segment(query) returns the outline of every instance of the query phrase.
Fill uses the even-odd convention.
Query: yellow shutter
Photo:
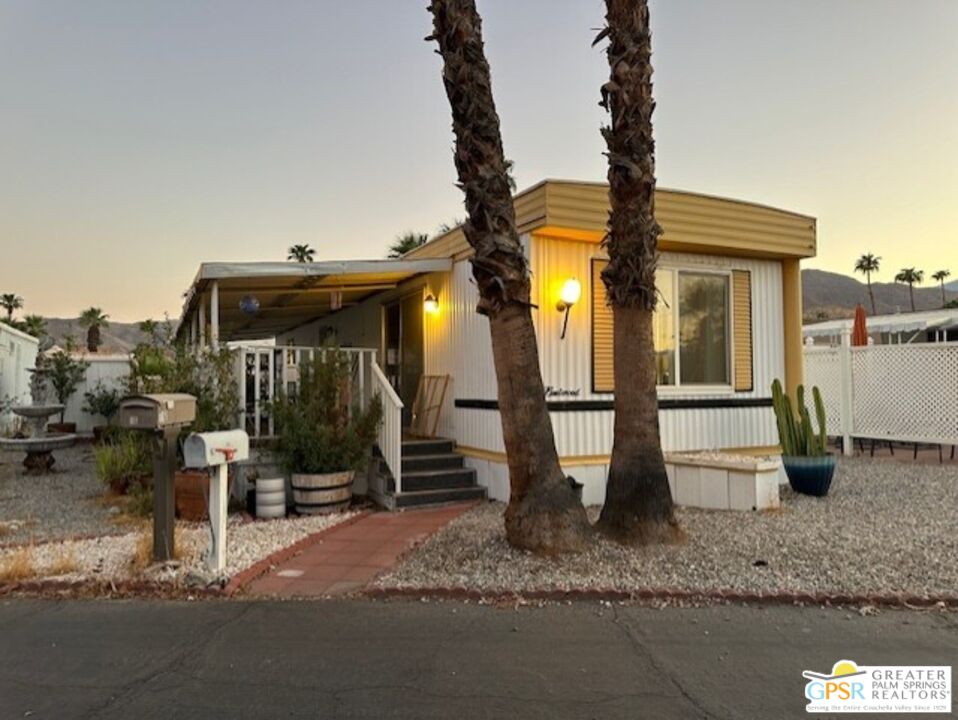
[[[608,263],[607,260],[592,259],[592,348],[593,392],[599,393],[614,392],[613,352],[613,312],[607,301],[605,287],[600,275]]]
[[[734,387],[736,391],[753,391],[753,348],[751,282],[751,275],[749,271],[735,270],[732,273],[732,302],[734,337],[734,356],[733,361]]]

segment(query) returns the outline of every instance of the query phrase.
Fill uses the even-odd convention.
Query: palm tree
[[[102,343],[101,336],[101,329],[107,326],[109,316],[96,307],[90,307],[82,312],[79,318],[79,325],[87,329],[87,350],[94,354]]]
[[[2,307],[6,310],[7,316],[7,321],[12,320],[13,313],[14,311],[23,307],[23,298],[13,293],[5,293],[0,296],[0,307]]]
[[[947,303],[947,299],[945,287],[945,280],[952,275],[949,270],[939,270],[932,275],[932,278],[940,283],[942,300],[942,306],[944,307]]]
[[[138,328],[140,332],[147,336],[149,344],[156,344],[157,336],[159,329],[159,323],[152,319],[147,319],[138,323]]]
[[[871,282],[871,273],[879,271],[881,258],[870,253],[867,253],[860,256],[855,263],[855,272],[861,273],[866,276],[868,291],[871,303],[873,315],[877,313],[876,304]]]
[[[393,258],[399,258],[411,251],[425,244],[429,240],[429,236],[425,234],[408,231],[398,236],[390,246],[388,257]]]
[[[291,246],[288,250],[287,260],[302,263],[310,263],[314,261],[315,254],[315,250],[307,244],[298,244]]]
[[[528,264],[518,237],[498,117],[492,91],[490,69],[484,53],[480,18],[474,0],[432,0],[428,8],[433,16],[433,33],[428,39],[437,41],[443,62],[442,77],[452,113],[455,142],[454,160],[468,215],[463,231],[475,253],[471,263],[479,294],[478,312],[488,317],[498,389],[498,399],[510,479],[510,500],[505,515],[506,536],[511,545],[540,553],[555,553],[581,549],[590,530],[585,511],[560,466],[542,380],[535,330],[530,312],[531,288]]]
[[[39,315],[32,314],[24,316],[22,324],[24,332],[40,340],[47,335],[47,328],[45,319]]]
[[[655,219],[654,202],[655,181],[651,47],[648,0],[606,0],[606,26],[597,36],[596,43],[607,37],[610,79],[602,88],[602,104],[611,114],[611,125],[601,130],[608,148],[611,215],[605,245],[610,261],[601,275],[613,315],[615,410],[613,444],[605,501],[598,523],[599,529],[620,541],[643,543],[669,541],[679,537],[660,439],[653,330],[653,317],[657,301],[655,274],[658,259],[657,240],[662,231]]]
[[[913,268],[903,268],[894,278],[896,283],[907,283],[909,287],[911,310],[913,313],[916,309],[914,295],[914,284],[923,282],[924,276],[924,271]]]

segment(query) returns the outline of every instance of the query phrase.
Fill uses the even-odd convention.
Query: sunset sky
[[[289,244],[310,243],[322,260],[382,256],[394,235],[408,229],[429,232],[463,213],[451,156],[452,135],[438,57],[423,39],[431,28],[425,0],[198,1],[0,0],[0,291],[23,295],[27,312],[71,317],[96,304],[118,321],[179,313],[181,296],[202,261],[283,260]],[[882,281],[903,266],[958,270],[958,0],[660,0],[652,3],[659,185],[761,202],[815,216],[819,219],[819,257],[805,265],[850,273],[856,256],[868,250],[883,257]],[[608,71],[603,51],[589,47],[604,11],[598,0],[479,0],[504,140],[520,189],[547,177],[600,180],[605,174],[598,89]]]

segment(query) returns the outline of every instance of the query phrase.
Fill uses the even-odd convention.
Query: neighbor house
[[[16,430],[16,418],[9,410],[8,404],[30,404],[30,376],[29,369],[35,366],[39,343],[36,338],[7,324],[0,322],[0,433],[7,433]]]
[[[413,421],[411,409],[420,390],[416,422],[420,433],[453,440],[458,461],[494,498],[507,499],[509,484],[487,319],[475,312],[478,297],[469,260],[472,253],[461,228],[452,229],[397,260],[334,261],[310,263],[203,263],[187,295],[179,334],[197,344],[231,342],[241,349],[238,364],[244,408],[242,421],[254,436],[274,432],[265,407],[278,389],[296,381],[298,364],[313,350],[331,339],[355,353],[362,396],[377,392],[386,400],[386,417],[379,444],[393,478],[380,490],[397,497],[430,490],[440,499],[453,499],[458,480],[445,487],[429,476],[430,462],[415,460],[414,453],[434,458],[438,476],[450,447],[417,445],[403,430]],[[661,297],[655,323],[662,439],[666,450],[733,449],[753,453],[774,452],[778,437],[769,393],[773,379],[781,377],[792,390],[802,378],[802,308],[799,262],[816,254],[816,219],[757,204],[673,190],[656,191],[656,217],[663,228],[658,283]],[[612,317],[599,276],[608,259],[602,245],[609,209],[606,184],[547,180],[515,196],[518,231],[530,262],[534,319],[547,398],[563,469],[583,484],[585,502],[602,501],[612,441],[613,418]],[[561,297],[574,301],[567,313],[556,307]]]

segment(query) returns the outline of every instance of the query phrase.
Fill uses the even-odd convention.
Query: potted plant
[[[102,443],[113,420],[119,409],[121,395],[118,389],[106,386],[102,381],[98,381],[94,388],[84,393],[85,402],[83,407],[83,411],[93,416],[101,417],[107,422],[103,425],[97,425],[93,427],[94,441],[98,444]]]
[[[836,457],[827,451],[826,419],[824,407],[819,389],[815,386],[812,390],[815,413],[819,428],[817,434],[813,428],[810,413],[804,402],[804,386],[799,386],[797,393],[797,415],[789,398],[783,390],[781,382],[777,379],[772,384],[773,403],[782,450],[782,461],[791,486],[796,492],[821,497],[828,493],[836,466]]]
[[[80,384],[84,380],[89,363],[74,357],[66,351],[58,350],[47,358],[44,362],[44,367],[48,374],[49,380],[54,389],[59,404],[63,406],[60,412],[60,423],[50,423],[48,427],[51,432],[70,433],[76,433],[76,424],[64,422],[66,405]]]
[[[354,474],[366,464],[382,418],[382,403],[378,396],[373,397],[365,409],[361,409],[352,394],[352,361],[348,355],[335,348],[330,348],[302,366],[297,391],[291,395],[281,394],[272,407],[279,433],[275,453],[290,476],[296,511],[302,514],[328,513],[344,509],[351,503]]]

